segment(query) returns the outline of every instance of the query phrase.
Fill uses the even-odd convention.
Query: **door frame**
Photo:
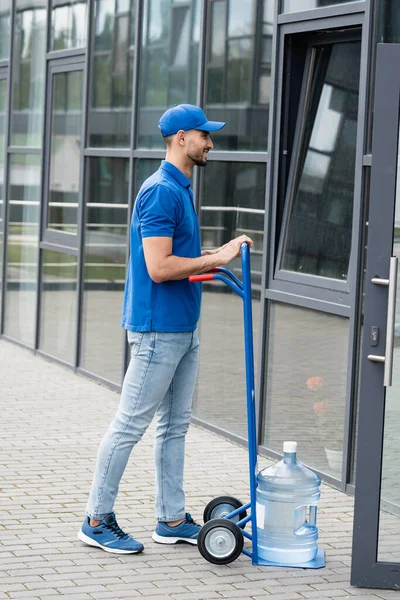
[[[395,206],[398,148],[398,128],[400,109],[400,44],[378,44],[377,51],[374,108],[374,126],[372,146],[372,162],[370,186],[370,202],[368,222],[368,244],[364,292],[364,307],[363,338],[361,351],[358,436],[351,580],[351,585],[363,587],[398,589],[400,585],[400,563],[378,562],[379,524],[381,496],[381,481],[385,412],[384,363],[369,360],[367,355],[385,356],[388,306],[388,286],[376,284],[376,278],[389,279],[389,265],[392,254],[394,210]],[[372,338],[372,327],[379,327],[379,336],[376,343]]]

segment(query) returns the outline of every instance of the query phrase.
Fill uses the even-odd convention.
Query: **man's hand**
[[[225,265],[235,258],[240,255],[241,245],[245,242],[247,242],[251,248],[253,245],[252,239],[245,235],[241,235],[233,239],[229,242],[217,250],[214,256],[217,260],[217,257],[220,265]]]

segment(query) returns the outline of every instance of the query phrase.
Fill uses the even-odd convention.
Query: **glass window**
[[[245,376],[242,301],[224,285],[203,284],[203,296],[200,329],[203,350],[200,354],[200,368],[194,410],[197,418],[247,439],[247,426],[245,392]],[[251,256],[251,264],[254,300],[254,339],[256,346],[259,339],[258,325],[259,325],[261,270],[263,241],[266,165],[261,163],[210,162],[205,171],[200,202],[202,246],[204,250],[218,247],[234,237],[243,234],[249,235],[255,241]],[[235,259],[228,267],[241,278],[240,259]],[[230,358],[228,362],[223,358],[229,354]],[[231,353],[232,343],[235,347],[235,352]],[[255,346],[255,355],[259,350]]]
[[[197,92],[198,53],[200,30],[199,26],[200,0],[189,0],[184,4],[168,0],[145,0],[144,7],[143,35],[140,71],[139,96],[138,145],[146,148],[165,147],[158,126],[159,118],[166,108],[174,104],[185,103],[197,104]]]
[[[37,254],[39,234],[39,224],[41,189],[41,166],[40,155],[31,155],[15,154],[10,157],[7,253],[6,282],[5,317],[5,334],[30,347],[34,347],[36,323],[37,276]]]
[[[83,70],[77,70],[52,74],[51,138],[50,143],[50,166],[48,204],[48,228],[77,234],[78,203],[80,172],[81,148],[82,102]]]
[[[129,147],[130,142],[132,99],[133,64],[135,53],[135,28],[136,0],[118,0],[95,0],[95,18],[93,30],[94,44],[92,62],[91,95],[89,117],[89,145],[93,147]]]
[[[63,50],[84,47],[86,44],[86,28],[87,0],[52,0],[52,20],[50,50]]]
[[[54,251],[44,250],[42,254],[42,268],[40,330],[39,348],[47,354],[74,365],[77,314],[77,279],[78,259],[74,256]]]
[[[11,144],[17,146],[41,147],[42,141],[43,113],[44,80],[45,72],[46,40],[46,12],[47,0],[32,0],[28,3],[24,0],[17,0],[16,5],[14,37],[14,51],[12,77]]]
[[[301,461],[329,475],[340,478],[342,465],[346,391],[349,326],[348,319],[324,313],[273,302],[270,309],[270,323],[268,352],[265,365],[267,382],[265,412],[263,419],[263,446],[281,454],[283,441],[294,438],[298,443],[298,453]]]
[[[378,32],[377,41],[381,43],[400,43],[400,14],[398,2],[395,0],[383,0],[377,2],[378,18]]]
[[[210,40],[206,62],[206,114],[209,119],[227,122],[226,126],[217,134],[218,148],[224,150],[267,150],[268,122],[269,116],[271,59],[274,6],[274,0],[214,0],[211,5]]]
[[[5,60],[9,58],[9,48],[11,25],[11,0],[2,0],[0,7],[0,60]]]
[[[0,292],[2,287],[2,272],[3,244],[4,222],[4,216],[5,188],[4,186],[5,182],[5,147],[7,128],[6,110],[7,100],[7,79],[2,78],[0,81]],[[0,320],[1,318],[1,303],[0,305]]]
[[[317,8],[331,6],[340,4],[344,4],[348,2],[362,1],[360,0],[283,0],[283,8],[282,12],[286,13],[295,12],[306,10],[311,10]]]
[[[293,199],[290,205],[289,222],[283,257],[282,266],[285,270],[343,280],[347,279],[351,243],[358,107],[358,92],[361,42],[355,41],[314,48],[315,62],[310,97],[306,99],[306,113],[299,151],[293,151],[292,179],[294,183]],[[293,193],[289,188],[289,196]]]
[[[81,367],[90,372],[115,383],[120,384],[123,365],[124,335],[120,325],[127,257],[127,239],[129,195],[129,159],[100,157],[89,159],[86,192],[86,223],[84,265],[84,284],[82,330]],[[107,316],[99,328],[99,318],[102,314]]]

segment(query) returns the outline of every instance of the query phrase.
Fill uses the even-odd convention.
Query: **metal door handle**
[[[398,257],[391,257],[390,260],[389,279],[373,278],[371,282],[378,285],[388,286],[388,302],[387,325],[386,337],[385,356],[374,355],[370,354],[367,358],[374,362],[381,362],[385,363],[384,372],[384,386],[388,387],[392,385],[393,363],[394,334],[396,307],[397,275],[398,265]]]

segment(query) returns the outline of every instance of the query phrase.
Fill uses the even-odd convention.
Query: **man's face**
[[[210,132],[197,130],[192,130],[185,132],[186,144],[186,155],[198,166],[206,166],[207,162],[207,155],[209,151],[213,149],[214,146],[209,133]]]

